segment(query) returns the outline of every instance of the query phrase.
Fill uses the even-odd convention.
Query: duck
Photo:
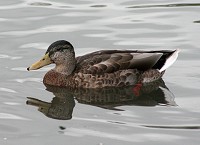
[[[76,57],[73,45],[69,42],[65,40],[59,40],[54,42],[50,45],[42,58],[27,68],[28,71],[32,70],[36,70],[50,64],[55,64],[55,67],[47,72],[44,76],[43,81],[44,84],[52,86],[64,87],[77,88],[93,88],[116,87],[123,87],[138,84],[143,84],[152,82],[157,80],[161,78],[165,72],[165,70],[173,64],[176,60],[178,56],[179,49],[173,50],[112,50],[102,50],[89,53],[82,56]]]

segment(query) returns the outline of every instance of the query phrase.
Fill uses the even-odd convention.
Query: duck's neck
[[[66,64],[56,65],[57,66],[53,69],[57,72],[65,75],[69,75],[72,74],[73,70],[74,72],[75,66],[76,65],[69,63]]]
[[[76,64],[76,60],[74,56],[71,56],[71,59],[70,56],[66,57],[68,58],[65,58],[63,62],[58,64],[56,64],[55,68],[53,70],[64,75],[68,75],[67,76],[71,74],[72,74],[73,70],[74,71]]]

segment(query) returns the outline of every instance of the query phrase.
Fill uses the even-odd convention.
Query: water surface
[[[200,107],[199,91],[200,81],[200,77],[199,73],[200,69],[199,48],[200,43],[199,22],[200,3],[195,0],[177,0],[173,1],[165,0],[147,0],[141,1],[137,0],[129,1],[125,1],[119,0],[111,2],[107,1],[87,0],[80,1],[48,0],[39,1],[31,0],[27,1],[23,0],[0,1],[0,42],[1,46],[0,53],[1,67],[0,96],[0,144],[17,145],[15,144],[26,145],[42,145],[46,144],[51,145],[59,144],[84,145],[106,145],[113,144],[117,145],[144,144],[175,144],[177,145],[188,144],[198,145],[200,141],[199,136],[200,121],[199,117]],[[105,49],[133,49],[146,50],[175,49],[179,48],[181,52],[178,59],[172,67],[168,69],[164,76],[161,84],[153,85],[138,95],[131,90],[102,90],[82,92],[81,91],[73,92],[65,91],[60,94],[47,89],[42,83],[42,79],[44,75],[52,66],[46,67],[38,71],[27,72],[26,68],[41,57],[51,43],[60,39],[64,39],[69,41],[74,45],[77,56],[85,54],[93,51]],[[57,118],[47,115],[47,111],[53,106],[51,113],[65,118]],[[66,103],[62,109],[63,98],[55,97],[55,95],[63,95]],[[43,110],[38,110],[38,103],[43,106]],[[27,101],[33,101],[32,104],[27,105]],[[58,105],[52,105],[55,101]],[[61,111],[55,112],[60,109]]]

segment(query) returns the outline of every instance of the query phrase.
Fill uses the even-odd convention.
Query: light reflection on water
[[[131,144],[134,142],[142,144],[163,144],[167,142],[179,144],[199,144],[199,113],[200,109],[199,100],[199,88],[200,84],[199,77],[199,10],[200,4],[195,1],[186,0],[182,1],[177,0],[172,3],[167,0],[161,1],[148,0],[144,1],[123,1],[119,0],[114,2],[102,1],[65,1],[61,0],[55,1],[36,1],[32,0],[26,1],[10,1],[0,1],[0,41],[1,45],[0,54],[1,79],[0,86],[1,97],[0,110],[0,140],[1,144],[19,144],[23,145],[32,144],[62,144],[70,141],[73,144]],[[89,98],[90,94],[79,92],[75,99],[71,97],[71,111],[66,111],[72,115],[66,118],[71,120],[59,120],[51,119],[36,111],[35,107],[30,107],[25,104],[28,96],[35,97],[32,101],[41,105],[45,105],[46,113],[54,101],[60,101],[55,99],[51,92],[45,91],[45,88],[41,82],[45,72],[49,70],[51,66],[43,69],[39,71],[30,73],[26,72],[26,67],[33,62],[42,56],[49,44],[58,39],[68,39],[75,47],[77,56],[97,50],[104,49],[144,49],[148,50],[169,49],[173,49],[180,48],[181,52],[177,62],[166,72],[164,79],[167,86],[174,95],[168,98],[154,93],[157,98],[148,93],[146,97],[133,97],[126,98],[130,93],[126,94],[123,98],[117,97],[119,91],[114,95],[111,93],[110,97],[115,96],[111,102],[105,103],[102,98],[96,101]],[[62,110],[61,106],[57,107]]]

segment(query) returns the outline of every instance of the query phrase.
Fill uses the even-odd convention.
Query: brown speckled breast
[[[59,86],[61,87],[74,85],[71,87],[75,87],[74,84],[75,86],[74,80],[73,80],[71,75],[69,76],[64,75],[53,70],[51,70],[47,72],[44,77],[43,82],[45,84],[55,86]]]

